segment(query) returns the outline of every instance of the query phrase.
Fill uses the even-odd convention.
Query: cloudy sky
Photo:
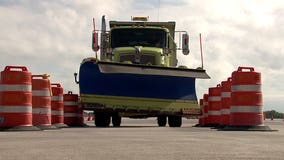
[[[262,73],[264,105],[264,110],[275,110],[284,112],[284,52],[283,48],[284,40],[284,0],[201,0],[203,1],[193,0],[122,0],[118,1],[112,0],[16,0],[0,0],[0,67],[1,71],[8,65],[24,65],[34,74],[50,73],[52,82],[60,82],[66,91],[70,90],[78,94],[78,88],[73,79],[73,73],[78,71],[81,60],[86,57],[94,56],[91,47],[92,17],[97,20],[97,28],[100,28],[100,20],[102,15],[106,15],[107,20],[130,20],[130,16],[149,16],[151,21],[176,21],[178,30],[186,30],[190,35],[191,54],[187,56],[179,55],[179,64],[195,68],[201,66],[198,35],[202,32],[205,68],[210,76],[211,80],[197,80],[197,91],[199,98],[208,91],[208,87],[213,87],[222,81],[226,80],[238,66],[249,66]]]

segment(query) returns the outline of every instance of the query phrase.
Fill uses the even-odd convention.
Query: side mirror
[[[94,31],[92,35],[92,47],[93,51],[97,52],[99,50],[98,39],[98,33]]]
[[[190,51],[189,50],[189,38],[188,34],[182,34],[182,51],[184,55],[188,55]]]

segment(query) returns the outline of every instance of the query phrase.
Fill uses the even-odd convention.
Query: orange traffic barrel
[[[216,87],[213,87],[209,88],[208,106],[208,117],[209,121],[208,123],[213,126],[217,126],[221,124],[220,121],[221,123],[221,87],[219,83]]]
[[[66,95],[65,93],[63,97],[64,101],[64,123],[68,125],[69,126],[78,126],[80,125],[78,119],[78,96],[77,94],[73,94],[70,90]]]
[[[222,106],[221,110],[221,114],[222,120],[221,124],[227,126],[230,124],[230,113],[231,97],[231,83],[232,79],[230,78],[228,78],[227,81],[222,81],[221,84],[221,106]]]
[[[263,103],[261,87],[261,73],[255,72],[253,67],[239,67],[238,70],[232,73],[231,92],[230,120],[230,126],[224,129],[229,130],[247,130],[266,131],[272,130],[267,126],[263,126],[263,114],[262,107]]]
[[[51,124],[56,126],[57,127],[61,128],[62,127],[67,127],[64,123],[64,112],[63,95],[63,89],[59,83],[52,83],[51,86],[52,93],[51,100]]]
[[[87,121],[93,121],[93,116],[89,115],[87,119]]]
[[[203,97],[203,110],[204,108],[203,117],[203,124],[204,122],[203,126],[205,126],[205,127],[211,123],[209,123],[208,114],[208,99],[209,95],[208,94],[204,94]]]
[[[38,127],[42,129],[54,129],[57,127],[52,126],[51,123],[51,86],[49,78],[48,80],[49,75],[45,74],[41,75],[32,75],[32,105],[33,121],[33,125]]]
[[[201,116],[199,116],[199,126],[203,126],[204,124],[204,108],[203,99],[200,99],[199,102],[200,107],[201,111]]]
[[[32,91],[31,74],[25,66],[6,66],[3,72],[1,72],[0,89],[0,130],[40,130],[40,129],[32,126]]]
[[[77,114],[78,124],[80,126],[84,126],[84,112],[83,108],[79,103],[78,106],[78,110]]]

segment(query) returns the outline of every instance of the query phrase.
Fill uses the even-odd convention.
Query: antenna
[[[202,44],[202,40],[201,33],[199,34],[200,44],[200,48],[201,56],[202,68],[202,70],[204,66],[203,65],[203,57]]]
[[[93,32],[92,37],[93,35],[92,40],[92,48],[95,53],[96,58],[97,60],[97,51],[99,50],[98,43],[98,36],[97,38],[98,34],[96,33],[95,20],[93,17]]]

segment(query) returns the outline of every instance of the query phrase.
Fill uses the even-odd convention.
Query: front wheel
[[[110,124],[110,115],[107,113],[101,112],[99,112],[95,114],[95,125],[98,127],[108,127]]]
[[[157,118],[157,122],[159,127],[165,127],[167,122],[167,116],[158,116]]]
[[[168,116],[168,122],[170,127],[181,127],[182,123],[182,117],[180,116]]]
[[[118,113],[114,113],[112,116],[112,121],[113,127],[120,127],[121,123],[121,115],[120,117]]]

